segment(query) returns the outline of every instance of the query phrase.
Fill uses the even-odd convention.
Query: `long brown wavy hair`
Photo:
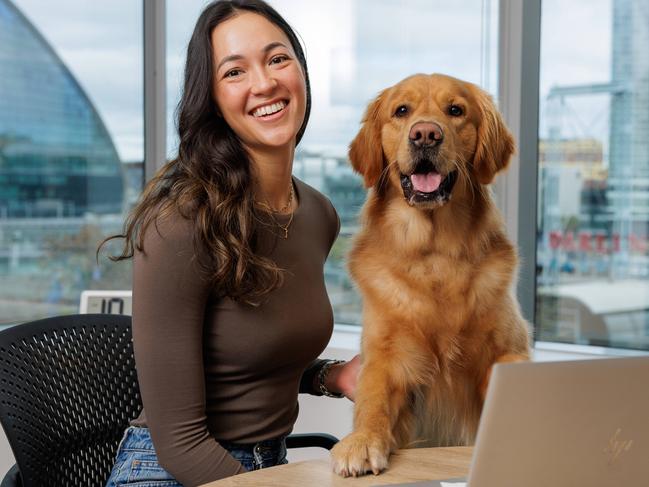
[[[296,144],[302,137],[310,114],[311,94],[305,54],[295,33],[286,21],[270,6],[261,0],[221,0],[210,3],[201,13],[189,42],[185,68],[183,93],[176,111],[179,137],[179,150],[177,158],[165,164],[147,184],[139,201],[125,221],[123,233],[109,237],[100,244],[97,252],[109,240],[122,237],[125,241],[121,255],[109,257],[115,262],[133,257],[135,250],[143,251],[144,236],[150,224],[177,210],[184,218],[194,219],[193,243],[198,260],[203,271],[216,288],[219,295],[250,304],[257,304],[264,295],[283,284],[283,272],[272,260],[256,254],[258,220],[261,216],[255,207],[251,190],[252,184],[251,162],[238,137],[217,112],[217,106],[212,94],[213,68],[211,33],[218,24],[234,16],[240,11],[250,11],[263,16],[286,34],[304,72],[306,83],[306,111],[304,121],[297,135]]]

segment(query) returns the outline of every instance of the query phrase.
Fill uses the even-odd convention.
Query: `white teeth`
[[[282,101],[276,103],[258,108],[253,113],[253,117],[259,117],[272,114],[277,112],[283,109],[286,105],[286,103]]]

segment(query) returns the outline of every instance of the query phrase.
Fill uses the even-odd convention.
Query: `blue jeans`
[[[177,487],[183,486],[160,466],[154,449],[148,428],[134,427],[128,427],[119,446],[114,466],[105,487]],[[249,471],[287,463],[285,441],[283,436],[282,438],[267,440],[258,443],[245,445],[226,442],[219,442],[225,449]]]

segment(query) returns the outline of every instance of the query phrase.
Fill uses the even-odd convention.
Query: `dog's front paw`
[[[388,442],[377,435],[360,432],[354,432],[343,439],[332,449],[331,453],[333,470],[338,474],[344,477],[362,475],[367,472],[373,472],[376,476],[387,467],[390,450]]]

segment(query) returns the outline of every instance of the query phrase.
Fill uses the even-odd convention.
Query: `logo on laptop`
[[[628,451],[632,448],[633,442],[631,439],[627,440],[621,439],[620,436],[622,431],[619,427],[609,440],[608,446],[604,449],[604,453],[608,454],[608,464],[611,465],[615,463],[621,455],[623,453]]]

